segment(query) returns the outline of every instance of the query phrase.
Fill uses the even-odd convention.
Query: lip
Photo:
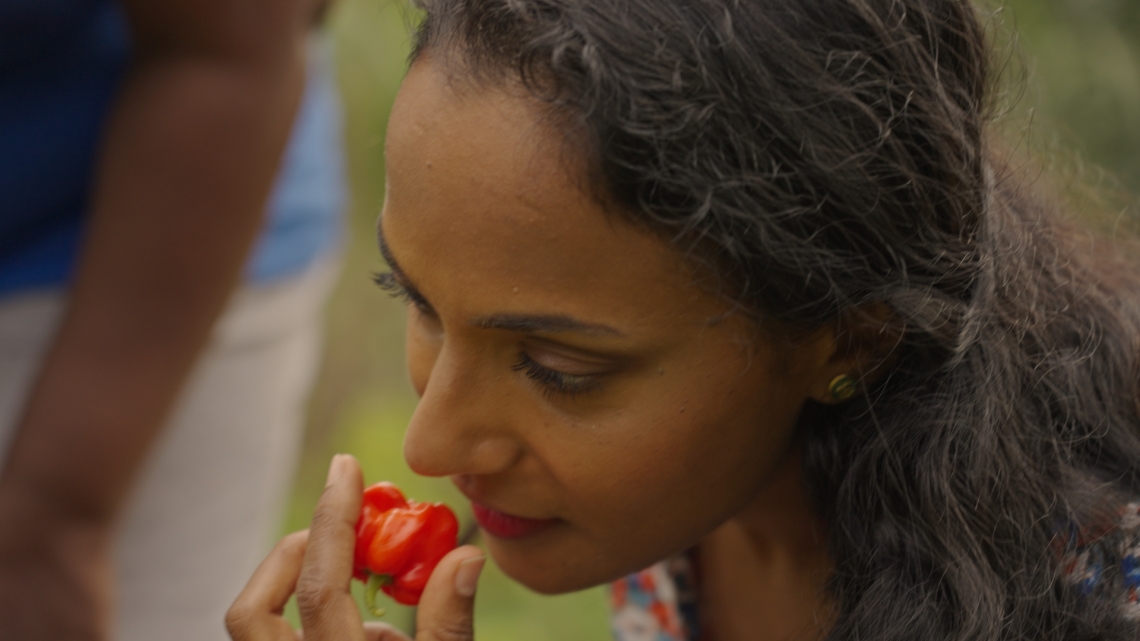
[[[546,530],[558,523],[560,519],[530,519],[504,513],[472,501],[472,508],[476,520],[484,531],[496,537],[506,539],[519,539],[534,535]]]

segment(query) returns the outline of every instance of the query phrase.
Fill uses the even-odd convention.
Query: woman
[[[1070,229],[1023,189],[986,134],[989,53],[977,13],[965,0],[429,0],[412,65],[391,115],[381,245],[393,271],[380,282],[410,300],[407,359],[421,401],[406,436],[405,456],[416,473],[450,477],[472,501],[491,555],[509,576],[542,593],[570,591],[651,569],[614,587],[619,637],[698,639],[1135,639],[1138,475],[1137,358],[1140,322],[1135,271],[1108,247]],[[272,614],[296,587],[307,640],[365,638],[347,589],[361,477],[351,460],[339,458],[309,534],[290,537],[268,558],[230,613],[235,639],[270,638],[284,623]],[[436,569],[419,614],[419,638],[469,639],[471,597],[482,553],[464,546]],[[396,632],[372,630],[372,638],[400,639]]]

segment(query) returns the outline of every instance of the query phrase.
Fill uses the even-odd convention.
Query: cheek
[[[568,498],[569,519],[598,552],[610,576],[641,568],[691,545],[743,508],[788,456],[799,404],[798,397],[763,373],[731,378],[711,374],[636,396],[642,400],[598,420],[566,431],[566,437],[545,443],[539,454]]]
[[[633,395],[634,400],[614,420],[614,435],[623,442],[609,449],[608,467],[626,471],[626,492],[654,494],[657,487],[671,488],[677,501],[700,502],[702,496],[712,492],[738,498],[756,490],[757,476],[784,460],[804,396],[793,381],[773,371],[764,360],[741,361],[738,352],[725,349],[718,359],[703,359],[674,379],[663,381],[652,391]],[[719,354],[710,347],[708,353]]]
[[[718,403],[679,398],[647,408],[639,418],[640,436],[624,443],[603,463],[606,470],[621,470],[600,494],[621,499],[614,506],[613,516],[634,515],[640,520],[655,527],[675,527],[686,531],[686,535],[703,534],[700,529],[714,527],[744,505],[759,488],[763,478],[786,457],[795,414],[756,411],[771,404],[753,396],[752,402],[734,403],[726,397]]]

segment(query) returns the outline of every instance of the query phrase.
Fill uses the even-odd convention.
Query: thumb
[[[435,568],[423,592],[417,614],[417,628],[416,641],[472,641],[474,637],[473,626],[473,606],[477,581],[486,558],[482,550],[473,546],[463,546],[448,553]]]

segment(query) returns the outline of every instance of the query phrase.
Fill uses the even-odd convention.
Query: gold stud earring
[[[852,376],[844,374],[836,377],[829,383],[829,392],[834,400],[841,402],[847,400],[855,395],[858,387],[858,381]]]

